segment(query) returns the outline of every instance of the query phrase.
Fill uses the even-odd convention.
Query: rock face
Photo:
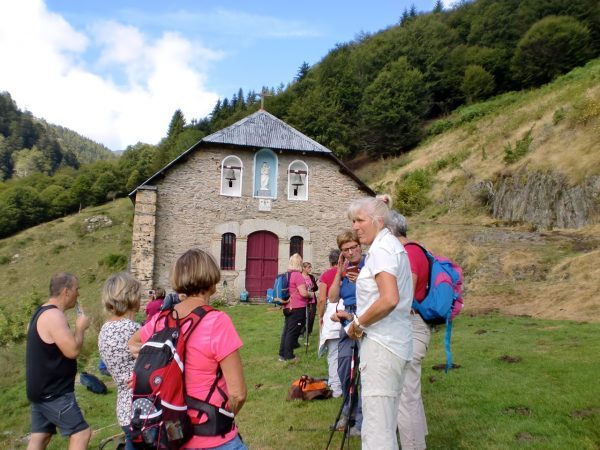
[[[588,177],[579,185],[570,185],[562,174],[554,172],[546,172],[532,171],[525,168],[513,174],[500,176],[495,184],[491,200],[492,213],[493,217],[508,222],[524,222],[533,224],[541,228],[550,229],[555,228],[579,228],[586,225],[598,222],[600,213],[600,176],[596,175]]]
[[[87,232],[92,232],[100,228],[109,227],[113,225],[113,221],[108,217],[104,215],[96,215],[85,219],[85,227]]]

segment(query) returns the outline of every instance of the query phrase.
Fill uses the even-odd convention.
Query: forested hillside
[[[595,0],[479,0],[463,3],[449,11],[442,10],[440,2],[431,13],[417,14],[415,10],[405,11],[398,24],[375,34],[360,33],[353,42],[339,44],[313,67],[303,64],[299,69],[296,79],[286,87],[270,91],[274,96],[265,98],[266,109],[347,159],[365,152],[378,157],[398,154],[412,148],[424,138],[441,130],[426,126],[433,119],[442,117],[461,105],[474,103],[500,94],[539,86],[600,54],[600,3]],[[256,93],[251,92],[246,98],[240,90],[230,100],[225,98],[215,106],[208,128],[215,131],[257,109]]]
[[[466,115],[483,113],[478,103],[512,91],[514,96],[544,84],[600,55],[600,3],[596,0],[477,0],[463,3],[450,10],[444,10],[440,1],[431,13],[419,13],[413,8],[402,15],[397,24],[374,34],[361,33],[354,41],[339,44],[312,67],[305,63],[300,66],[296,78],[286,86],[263,88],[265,109],[331,149],[351,166],[353,160],[378,159],[405,153],[427,139],[448,129],[454,123],[447,117],[458,107],[466,108]],[[128,147],[117,160],[89,162],[104,156],[101,148],[83,145],[69,130],[52,127],[26,113],[19,112],[7,93],[0,96],[0,175],[5,182],[0,182],[0,237],[7,236],[33,225],[125,195],[203,137],[255,112],[260,107],[260,96],[255,90],[246,94],[240,89],[232,97],[219,100],[209,117],[186,119],[180,110],[175,111],[164,138],[157,146],[141,143]]]
[[[0,95],[0,181],[18,178],[23,178],[33,174],[41,174],[52,175],[61,168],[68,167],[76,169],[82,164],[114,157],[111,151],[106,147],[61,126],[52,125],[41,119],[36,118],[30,113],[21,111],[8,93],[3,91]]]

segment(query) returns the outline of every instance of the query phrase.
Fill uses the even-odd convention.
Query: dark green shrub
[[[65,248],[66,250],[66,246],[62,244],[58,244],[53,247],[51,251],[53,254],[57,254],[61,253]]]
[[[566,115],[565,110],[563,107],[561,107],[554,112],[553,117],[553,125],[557,125],[559,123],[564,119]]]
[[[429,136],[435,136],[453,128],[455,126],[455,122],[451,119],[441,119],[434,122],[429,128],[427,132]]]
[[[430,172],[424,169],[420,169],[408,174],[396,182],[395,189],[395,197],[394,208],[403,214],[407,215],[411,215],[420,211],[429,204],[430,201],[427,195],[432,183]]]
[[[510,142],[506,145],[504,149],[505,153],[504,160],[508,164],[516,162],[528,153],[530,145],[533,140],[531,135],[533,128],[530,128],[520,140],[516,141],[514,148]]]
[[[127,264],[127,257],[122,254],[109,254],[99,261],[99,264],[108,268],[112,270],[118,271],[126,269]]]

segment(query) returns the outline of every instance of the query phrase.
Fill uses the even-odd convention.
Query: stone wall
[[[143,289],[147,290],[153,288],[154,270],[155,225],[156,221],[156,213],[157,191],[155,187],[142,187],[137,191],[136,196],[133,227],[132,246],[130,262],[130,271],[142,284]]]
[[[353,200],[366,195],[354,180],[340,171],[340,166],[326,156],[286,152],[278,153],[278,171],[277,198],[271,201],[271,211],[259,211],[259,199],[253,197],[254,152],[249,150],[233,150],[223,149],[215,146],[194,151],[185,162],[175,165],[167,172],[165,177],[156,182],[157,195],[155,248],[153,266],[153,278],[156,285],[169,286],[168,279],[170,268],[177,257],[186,250],[194,246],[208,250],[219,260],[221,235],[226,232],[236,233],[236,271],[223,271],[223,279],[227,280],[228,296],[236,299],[245,284],[246,244],[248,235],[254,231],[265,230],[275,233],[279,239],[279,271],[286,270],[289,254],[289,239],[296,234],[304,237],[304,259],[313,263],[314,272],[320,273],[328,267],[328,251],[336,246],[335,235],[351,225],[346,215],[347,206]],[[242,197],[228,197],[220,195],[221,161],[230,154],[238,156],[243,162]],[[308,166],[308,201],[287,200],[287,169],[289,164],[296,159],[302,159]],[[139,245],[132,253],[132,259],[143,251]],[[138,272],[142,273],[141,264],[137,262]],[[136,203],[136,219],[139,212]],[[137,241],[134,230],[134,246]]]

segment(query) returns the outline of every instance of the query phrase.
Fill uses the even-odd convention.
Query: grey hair
[[[385,218],[389,212],[389,207],[387,202],[380,198],[370,197],[363,197],[351,203],[348,209],[348,217],[351,221],[355,220],[359,213],[361,212],[372,218],[373,221],[380,221],[383,226]]]
[[[59,272],[52,275],[49,286],[49,293],[50,297],[57,297],[60,295],[64,288],[72,289],[74,285],[78,283],[78,278],[74,275],[70,273],[66,272]]]
[[[403,237],[407,237],[408,225],[407,219],[401,214],[395,210],[391,210],[385,219],[385,226],[390,230],[393,235],[397,237],[401,236]]]
[[[328,258],[331,265],[334,265],[338,263],[340,254],[341,253],[339,249],[332,249],[329,254],[329,256]]]

